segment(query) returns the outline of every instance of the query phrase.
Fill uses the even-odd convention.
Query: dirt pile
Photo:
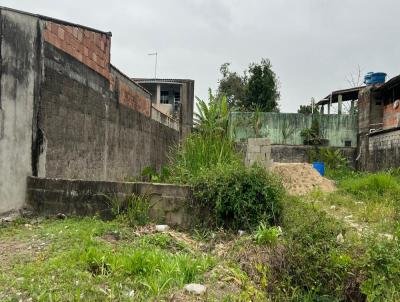
[[[272,171],[282,177],[283,182],[285,187],[290,195],[303,195],[308,193],[317,188],[324,192],[331,192],[336,189],[333,181],[330,180],[323,177],[313,168],[311,164],[303,163],[275,163],[272,167]]]

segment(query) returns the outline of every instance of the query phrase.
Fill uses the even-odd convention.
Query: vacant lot
[[[249,301],[400,301],[400,248],[397,235],[398,229],[399,181],[394,173],[364,174],[347,173],[333,176],[339,189],[331,193],[313,192],[307,196],[285,198],[280,229],[263,225],[252,231],[247,231],[240,237],[236,230],[229,231],[200,229],[185,233],[172,230],[164,233],[157,233],[153,224],[129,227],[122,219],[106,222],[96,218],[39,219],[19,220],[11,224],[2,225],[0,229],[0,301]],[[184,292],[183,288],[186,283],[203,283],[208,289],[206,296],[196,297]]]

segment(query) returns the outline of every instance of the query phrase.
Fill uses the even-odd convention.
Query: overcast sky
[[[111,60],[113,64],[131,77],[154,77],[154,58],[146,54],[155,51],[159,52],[158,77],[169,78],[190,78],[195,80],[195,94],[200,97],[206,97],[208,87],[216,89],[219,76],[219,66],[225,62],[230,62],[232,70],[242,72],[250,62],[258,62],[262,58],[269,58],[280,81],[281,101],[281,112],[295,112],[300,104],[308,103],[312,96],[318,100],[333,90],[350,87],[345,78],[356,71],[359,64],[364,75],[368,71],[385,71],[391,78],[400,72],[400,21],[400,0],[369,1],[365,0],[217,0],[107,0],[86,1],[24,0],[0,0],[1,5],[53,17],[112,32]]]

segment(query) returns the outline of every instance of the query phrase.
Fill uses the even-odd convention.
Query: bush
[[[239,157],[235,151],[233,142],[229,139],[222,135],[206,135],[198,133],[192,133],[185,141],[182,145],[172,152],[173,158],[171,158],[171,176],[170,181],[182,183],[190,183],[192,179],[197,177],[206,171],[218,165],[243,165]]]
[[[316,147],[315,149],[310,151],[308,155],[309,155],[310,162],[319,161],[320,161],[324,162],[327,169],[332,170],[339,170],[344,169],[348,167],[348,161],[347,159],[339,149],[328,148],[322,147]]]
[[[256,166],[250,168],[246,168],[242,164],[238,165],[220,165],[203,171],[197,178],[193,180],[194,194],[196,205],[202,208],[210,209],[211,217],[210,224],[219,227],[238,229],[238,228],[249,229],[256,226],[262,221],[271,225],[276,224],[280,221],[282,208],[281,203],[284,194],[284,190],[279,180],[263,168]]]

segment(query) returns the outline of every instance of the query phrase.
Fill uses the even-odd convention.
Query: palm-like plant
[[[198,111],[195,115],[194,122],[197,129],[204,134],[211,135],[222,134],[222,135],[226,134],[228,124],[229,114],[228,104],[226,96],[218,97],[213,96],[211,89],[209,89],[209,99],[208,104],[203,100],[197,97],[196,98],[197,102],[196,104]]]

